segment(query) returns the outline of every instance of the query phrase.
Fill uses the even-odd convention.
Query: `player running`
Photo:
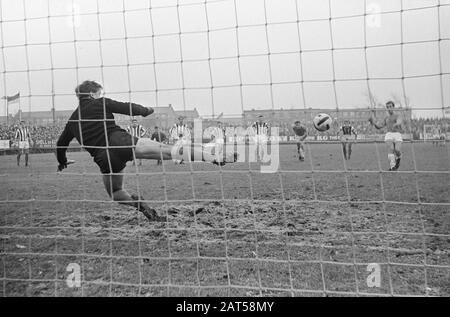
[[[296,121],[293,126],[292,126],[295,133],[295,137],[297,144],[297,151],[299,156],[299,160],[303,162],[304,160],[305,162],[305,141],[307,137],[307,131],[306,127],[303,126],[300,121]]]
[[[343,125],[338,132],[338,137],[342,132],[341,140],[343,148],[343,152],[345,160],[349,160],[351,159],[352,151],[352,147],[353,143],[357,140],[357,133],[353,126],[351,125],[350,121],[346,120]]]
[[[258,161],[262,161],[265,153],[264,154],[264,149],[268,141],[269,137],[269,128],[268,124],[264,122],[264,116],[260,115],[257,122],[255,122],[252,126],[253,129],[255,134],[256,152],[257,159]]]
[[[136,138],[144,138],[147,133],[146,129],[141,125],[140,125],[136,119],[133,119],[131,125],[127,127],[126,131],[132,136]],[[139,160],[139,166],[142,166],[142,160]],[[133,165],[135,165],[135,163],[133,160]]]
[[[17,164],[17,166],[20,166],[20,161],[22,153],[23,154],[25,155],[25,166],[28,167],[29,163],[29,151],[30,147],[31,137],[29,130],[24,121],[21,121],[15,133],[15,139],[18,145]]]
[[[154,109],[135,104],[119,102],[102,97],[104,88],[98,83],[91,81],[87,81],[76,87],[76,94],[79,100],[79,106],[72,115],[58,141],[57,148],[58,171],[62,171],[75,162],[66,158],[67,148],[74,137],[86,151],[90,153],[103,175],[103,180],[106,191],[112,199],[120,204],[131,206],[143,213],[151,221],[166,221],[165,217],[160,217],[155,210],[151,208],[144,202],[142,197],[131,195],[124,189],[124,180],[123,173],[127,162],[136,159],[166,160],[183,159],[193,160],[198,159],[205,162],[209,162],[219,165],[224,165],[227,159],[207,152],[203,147],[187,146],[179,143],[172,147],[144,138],[133,137],[115,124],[114,113],[135,116],[141,116],[146,117],[154,113]],[[236,161],[235,155],[227,161]]]
[[[395,113],[395,103],[389,100],[386,104],[388,115],[382,123],[377,123],[372,115],[369,121],[376,129],[380,129],[387,128],[387,133],[385,137],[385,141],[388,147],[388,158],[390,165],[390,171],[396,171],[399,169],[402,155],[401,150],[403,141],[402,136],[403,130],[403,120],[399,114]]]

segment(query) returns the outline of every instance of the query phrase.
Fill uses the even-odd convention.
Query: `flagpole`
[[[19,93],[19,100],[18,98],[19,102],[19,122],[23,121],[22,120],[22,117],[21,104],[20,91]]]
[[[6,121],[8,127],[9,125],[9,103],[6,97],[5,96],[6,108]]]

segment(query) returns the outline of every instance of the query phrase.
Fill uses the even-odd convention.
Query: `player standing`
[[[155,142],[167,144],[167,137],[164,133],[159,130],[159,126],[158,128],[156,125],[155,130],[151,137],[151,141],[157,141]],[[162,165],[162,160],[158,158],[157,165]]]
[[[21,121],[15,132],[15,139],[18,145],[17,164],[17,166],[20,166],[20,161],[22,153],[23,154],[25,154],[25,166],[28,167],[29,163],[29,153],[31,138],[30,132],[24,121]]]
[[[269,128],[268,124],[264,122],[264,116],[261,115],[258,117],[258,121],[253,124],[252,127],[254,131],[255,135],[256,151],[257,159],[258,161],[262,161],[264,156],[264,150],[265,146],[268,142]]]
[[[181,116],[178,119],[178,123],[174,124],[173,128],[170,131],[170,136],[174,143],[176,143],[180,142],[184,144],[187,144],[191,142],[191,132],[189,128],[184,122],[184,118],[185,117]],[[174,160],[175,164],[183,164],[183,162],[179,160]]]
[[[300,121],[296,121],[293,126],[293,129],[295,133],[295,137],[297,144],[297,152],[299,156],[299,161],[304,161],[305,159],[305,141],[307,137],[307,131],[306,127],[303,126]]]
[[[191,139],[191,132],[189,128],[184,122],[184,117],[180,116],[178,119],[178,123],[174,124],[173,128],[170,131],[170,136],[173,140],[175,143],[181,140],[182,140],[186,141]]]
[[[161,159],[168,160],[181,159],[185,158],[191,160],[198,159],[202,161],[222,165],[228,160],[224,157],[219,157],[211,154],[202,147],[188,146],[179,143],[172,147],[151,140],[147,138],[140,138],[133,137],[115,124],[114,113],[135,116],[141,116],[145,117],[153,114],[154,110],[136,104],[119,102],[103,97],[103,87],[98,83],[91,81],[85,81],[75,89],[79,102],[79,106],[72,115],[58,141],[57,148],[58,171],[62,171],[75,161],[67,160],[66,151],[74,137],[86,151],[94,158],[94,162],[98,165],[102,174],[105,188],[110,197],[118,203],[134,207],[141,212],[151,221],[164,221],[165,218],[158,216],[157,212],[146,204],[141,197],[129,194],[124,188],[124,178],[123,173],[127,163],[135,158],[155,160]],[[231,160],[235,161],[234,155]]]
[[[126,130],[130,135],[136,138],[144,138],[147,133],[146,129],[141,125],[140,125],[136,119],[133,119],[132,122],[131,126],[128,126]],[[139,166],[142,166],[142,160],[139,160]],[[135,165],[135,162],[133,162],[133,165]]]
[[[342,132],[341,140],[343,148],[343,152],[345,160],[349,160],[351,159],[352,151],[352,147],[353,143],[357,140],[357,133],[353,126],[351,125],[350,121],[346,120],[343,125],[340,129],[338,133],[338,137]]]
[[[395,103],[391,101],[386,103],[386,107],[388,112],[388,116],[380,123],[375,122],[373,115],[368,121],[377,129],[381,129],[386,128],[387,132],[385,139],[388,149],[388,158],[390,166],[390,171],[395,171],[399,170],[402,154],[401,150],[403,141],[402,135],[403,131],[403,120],[399,114],[395,113]]]

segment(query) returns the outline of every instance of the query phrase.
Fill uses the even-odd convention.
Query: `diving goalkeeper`
[[[85,81],[74,90],[79,100],[79,106],[72,115],[58,141],[57,148],[58,171],[60,172],[75,162],[66,158],[66,151],[71,141],[75,138],[84,149],[90,154],[102,173],[105,188],[110,197],[118,203],[134,207],[141,212],[151,221],[166,221],[165,217],[160,217],[155,210],[151,208],[144,202],[142,197],[131,195],[124,189],[124,182],[123,173],[127,163],[136,159],[167,160],[199,160],[213,163],[217,165],[224,165],[227,160],[225,156],[229,157],[229,162],[236,162],[236,155],[226,155],[222,153],[212,153],[203,148],[184,144],[177,144],[173,147],[144,138],[133,137],[115,123],[114,114],[146,117],[154,113],[154,109],[131,103],[123,103],[103,97],[103,86],[93,81]]]

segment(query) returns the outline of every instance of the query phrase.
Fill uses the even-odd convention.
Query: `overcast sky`
[[[77,103],[72,93],[77,83],[87,79],[96,80],[104,84],[108,96],[125,101],[129,100],[150,106],[172,105],[179,110],[197,108],[202,115],[240,115],[243,110],[260,109],[347,108],[368,106],[367,95],[368,85],[380,103],[393,98],[403,99],[402,77],[404,72],[406,94],[412,107],[429,109],[419,113],[425,116],[442,115],[443,105],[450,108],[450,1],[439,0],[403,0],[403,27],[401,27],[401,0],[332,0],[209,0],[205,6],[204,0],[1,0],[0,42],[2,46],[0,62],[0,95],[13,95],[19,91],[22,95],[21,105],[24,111],[50,110],[53,90],[56,110],[74,109]],[[365,10],[371,13],[390,12],[363,19]],[[402,41],[406,43],[402,54],[401,45]]]

